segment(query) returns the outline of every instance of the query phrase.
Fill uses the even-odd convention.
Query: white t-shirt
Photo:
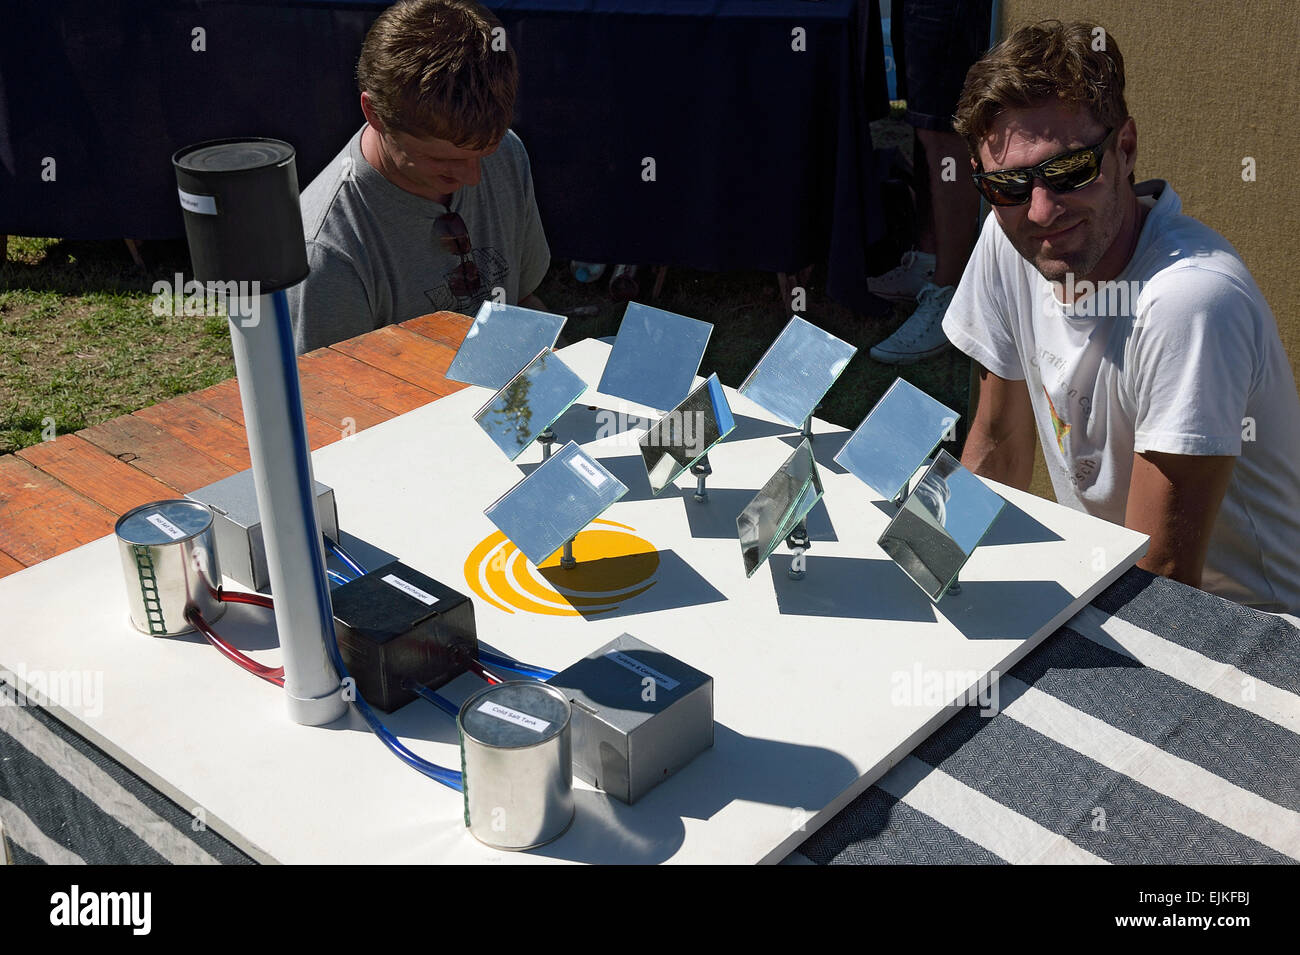
[[[1152,450],[1177,454],[1238,456],[1214,526],[1202,578],[1204,590],[1262,610],[1300,611],[1300,399],[1273,315],[1245,265],[1224,237],[1182,212],[1180,199],[1168,184],[1155,179],[1136,188],[1150,210],[1130,262],[1121,275],[1070,306],[1058,303],[1051,284],[1015,250],[990,214],[944,319],[943,327],[952,343],[998,376],[1027,382],[1048,468],[1059,502],[1123,525],[1134,454]]]

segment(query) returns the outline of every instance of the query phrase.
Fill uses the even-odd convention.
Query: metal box
[[[214,530],[223,573],[246,587],[256,591],[266,592],[270,586],[266,553],[252,471],[247,470],[186,494],[188,498],[208,505],[215,515]],[[333,489],[315,481],[317,514],[322,533],[338,541],[338,526],[336,504]]]
[[[362,697],[374,707],[389,713],[414,699],[416,694],[402,685],[405,679],[436,689],[466,670],[466,661],[477,659],[478,649],[472,600],[396,560],[334,589],[332,599],[340,654]]]
[[[633,803],[714,743],[713,678],[626,633],[546,681],[563,692],[572,704],[574,775],[626,803]]]

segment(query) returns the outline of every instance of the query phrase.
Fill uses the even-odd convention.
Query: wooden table
[[[111,533],[118,516],[133,507],[156,500],[174,498],[251,467],[237,381],[233,377],[217,385],[0,457],[0,578]],[[473,320],[457,313],[439,312],[380,329],[300,357],[298,363],[309,440],[313,450],[464,388],[444,375]]]

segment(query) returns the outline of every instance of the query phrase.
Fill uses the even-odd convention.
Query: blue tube
[[[367,572],[360,564],[345,551],[339,543],[323,535],[326,547],[329,552],[345,565],[354,573],[359,576],[365,576]]]
[[[331,569],[326,569],[327,576],[333,581],[338,584],[348,583],[353,579]]]
[[[356,689],[353,683],[355,697],[353,703],[372,730],[395,755],[409,766],[428,777],[458,792],[463,792],[463,779],[462,774],[425,760],[408,749],[386,728]],[[336,640],[329,640],[327,649],[342,680],[351,679],[339,652]]]
[[[550,670],[542,667],[516,661],[511,658],[487,650],[480,646],[479,651],[479,659],[483,664],[493,666],[536,679],[543,681],[548,680],[556,675],[557,671]]]
[[[460,708],[438,693],[424,686],[408,680],[403,682],[404,688],[411,690],[421,697],[437,706],[453,718],[458,718]]]

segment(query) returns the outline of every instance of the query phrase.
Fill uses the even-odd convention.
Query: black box
[[[466,670],[465,661],[477,659],[478,649],[472,601],[467,597],[397,561],[393,562],[332,590],[332,599],[340,654],[362,697],[375,708],[389,713],[414,699],[416,693],[401,686],[405,679],[436,689]]]

